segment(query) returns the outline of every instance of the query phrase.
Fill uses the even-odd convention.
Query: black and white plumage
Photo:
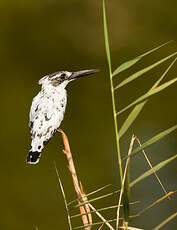
[[[32,139],[30,152],[27,157],[27,163],[34,164],[38,163],[40,158],[41,153],[46,144],[53,136],[59,127],[63,119],[65,111],[67,100],[67,94],[65,88],[69,82],[75,79],[80,77],[98,72],[98,70],[84,70],[82,71],[74,72],[62,71],[51,74],[45,76],[39,80],[39,84],[42,85],[41,90],[34,98],[32,102],[30,113],[30,118],[29,125],[31,133],[31,139]]]

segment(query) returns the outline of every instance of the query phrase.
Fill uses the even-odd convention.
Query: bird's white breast
[[[55,132],[59,127],[63,119],[67,101],[67,96],[65,88],[59,91],[59,90],[52,89],[54,90],[47,92],[45,90],[41,90],[38,94],[33,100],[30,112],[30,124],[32,141],[31,148],[32,151],[42,151],[43,148],[46,141],[47,142],[52,137]]]

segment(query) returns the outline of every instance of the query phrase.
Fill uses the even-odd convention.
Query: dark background
[[[49,0],[28,1],[16,0],[11,1],[1,0],[0,5],[0,71],[1,87],[0,91],[1,101],[1,167],[0,176],[1,186],[0,193],[1,201],[0,228],[10,230],[20,229],[30,230],[38,226],[39,230],[56,229],[68,229],[67,220],[63,198],[58,184],[53,162],[56,161],[68,200],[74,199],[75,195],[65,157],[62,151],[62,141],[58,134],[53,139],[46,148],[38,165],[28,165],[24,162],[30,146],[30,136],[28,126],[28,116],[32,99],[40,89],[37,83],[40,78],[46,74],[60,70],[76,71],[81,69],[100,68],[100,73],[71,83],[68,87],[68,102],[64,120],[61,127],[68,134],[77,170],[87,193],[109,183],[113,186],[104,192],[116,190],[119,185],[119,180],[112,111],[109,80],[104,45],[102,11],[102,1],[80,0],[61,1]],[[176,14],[177,4],[176,0],[166,1],[138,1],[114,1],[106,2],[107,17],[112,59],[114,69],[123,62],[169,40],[176,40],[177,32],[177,25]],[[176,104],[176,84],[150,100],[132,127],[122,140],[122,153],[126,154],[132,133],[136,133],[143,142],[159,132],[176,124],[177,109]],[[134,82],[121,89],[117,98],[117,107],[121,108],[148,90],[161,75],[170,62],[167,62]],[[133,207],[132,215],[162,196],[163,192],[155,178],[152,176],[133,187],[131,201],[142,201]],[[151,229],[167,217],[176,211],[177,200],[174,195],[171,201],[167,200],[150,210],[131,222],[130,225],[147,229]],[[153,165],[175,154],[177,149],[177,133],[175,132],[146,150]],[[120,75],[121,80],[141,68],[151,64],[163,57],[175,51],[177,46],[175,41],[159,51],[147,57],[131,69]],[[176,162],[174,161],[157,173],[168,191],[176,190]],[[149,168],[141,154],[132,159],[131,168],[131,179],[135,178]],[[97,208],[111,205],[106,198],[94,204]],[[176,77],[175,65],[164,81]],[[174,229],[177,223],[175,219],[162,229]],[[119,126],[120,126],[128,113],[120,115]],[[117,205],[117,197],[109,201]],[[80,223],[74,223],[77,227]],[[110,213],[110,218],[114,218]]]

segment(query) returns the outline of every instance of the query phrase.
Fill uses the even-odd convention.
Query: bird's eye
[[[64,73],[62,73],[60,77],[61,79],[65,79],[67,75]]]

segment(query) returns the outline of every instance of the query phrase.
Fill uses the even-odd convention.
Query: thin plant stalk
[[[113,209],[118,207],[118,205],[114,205],[112,206],[107,207],[98,209],[95,210],[97,211],[101,212],[99,211],[104,211],[109,209]],[[85,214],[77,214],[70,217],[73,218],[78,217]],[[91,211],[90,213],[95,213],[95,211]],[[122,205],[121,204],[121,206],[122,206]]]
[[[114,124],[116,139],[116,143],[118,158],[119,167],[120,175],[121,184],[122,186],[123,174],[122,167],[122,163],[120,149],[119,135],[118,130],[118,125],[117,118],[116,114],[117,114],[116,110],[115,99],[114,89],[113,82],[113,77],[111,63],[110,51],[109,44],[109,40],[107,28],[106,14],[105,7],[105,1],[103,0],[103,14],[104,30],[105,46],[107,59],[109,70],[110,84],[111,92],[112,104],[113,110]]]
[[[89,203],[86,195],[83,189],[81,182],[79,184],[79,182],[75,168],[74,163],[71,152],[68,139],[65,133],[60,129],[58,129],[58,133],[59,131],[62,135],[65,150],[63,150],[67,158],[68,162],[69,169],[71,173],[75,190],[78,198],[78,202],[80,210],[82,221],[84,225],[84,229],[86,230],[90,230],[92,226],[92,216],[90,210],[91,208],[94,212],[95,210],[96,215],[106,224],[109,229],[114,230],[114,229],[102,215]]]
[[[94,191],[89,193],[86,195],[88,199],[88,196],[92,195],[100,191],[109,186],[111,185],[109,184],[107,185],[106,185]],[[79,199],[75,199],[75,200],[69,202],[68,205],[68,206],[72,204],[78,200]]]
[[[154,171],[156,170],[153,170],[153,167],[144,150],[143,148],[142,151],[142,152],[148,164],[153,171],[154,174],[160,185],[164,193],[167,195],[167,192],[161,181],[158,176],[156,172]],[[136,140],[141,147],[142,145],[138,137],[136,135],[135,139],[136,137]]]
[[[122,197],[124,190],[124,185],[126,177],[128,166],[130,161],[130,157],[129,157],[132,151],[133,145],[135,140],[135,136],[133,135],[131,139],[130,145],[128,153],[128,157],[126,163],[124,173],[122,184],[121,190],[120,192],[118,205],[117,212],[116,228],[116,230],[118,230],[119,226],[119,222],[120,208]]]
[[[58,180],[62,193],[64,200],[65,206],[67,213],[69,228],[71,230],[72,230],[71,220],[68,207],[67,204],[67,202],[63,186],[61,180],[59,176],[59,173],[56,166],[56,163],[54,162],[56,172]],[[37,230],[38,230],[37,226],[36,229]]]
[[[106,224],[108,228],[112,230],[114,230],[114,229],[102,215],[93,207],[94,206],[89,203],[90,208],[94,211],[95,211],[95,212],[99,218],[103,221],[104,224],[105,222],[105,226]]]
[[[72,175],[73,183],[77,195],[78,201],[79,205],[80,204],[85,201],[87,201],[87,198],[85,193],[84,193],[82,185],[79,182],[75,168],[75,167],[71,152],[68,139],[66,135],[63,131],[64,130],[58,129],[58,133],[59,131],[62,135],[64,145],[65,149],[62,151],[64,152],[66,156],[68,161],[68,165],[71,175]],[[85,225],[84,229],[86,230],[90,230],[91,228],[92,227],[88,224],[92,224],[92,219],[91,214],[87,214],[87,212],[90,212],[90,208],[89,208],[88,204],[85,204],[79,207],[81,215],[82,214],[86,214],[81,216],[83,224]],[[83,198],[84,196],[84,200]]]
[[[118,159],[120,174],[121,184],[122,184],[123,177],[122,168],[122,163],[120,149],[119,135],[118,130],[117,114],[116,110],[115,101],[114,89],[113,84],[112,74],[110,74],[110,78],[111,94],[112,100],[113,112],[114,120],[114,124],[116,139],[116,145],[117,149]]]
[[[99,228],[98,230],[101,230],[104,225],[104,222]]]

